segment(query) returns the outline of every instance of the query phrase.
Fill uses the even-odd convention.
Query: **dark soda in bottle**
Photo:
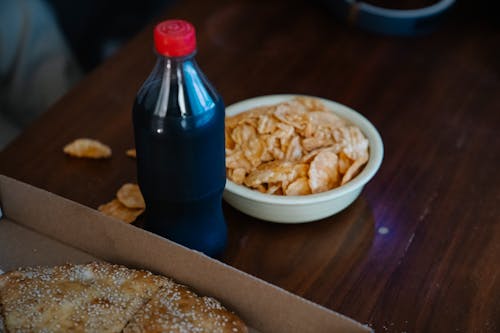
[[[133,109],[133,122],[137,154],[138,182],[146,203],[146,217],[145,228],[181,244],[215,257],[224,250],[227,239],[227,230],[222,211],[221,201],[226,179],[225,170],[224,118],[225,111],[222,99],[200,70],[195,61],[196,41],[194,27],[188,22],[181,20],[168,20],[157,25],[154,31],[154,38],[158,59],[154,69],[138,92]]]

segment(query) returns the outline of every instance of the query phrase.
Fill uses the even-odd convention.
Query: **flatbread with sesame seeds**
[[[176,303],[177,307],[164,307],[165,311],[171,311],[171,316],[176,318],[171,323],[173,332],[247,332],[244,323],[233,314],[225,309],[214,299],[199,297],[185,287],[176,283],[171,279],[142,270],[129,269],[123,266],[96,262],[82,265],[69,264],[53,267],[43,267],[23,268],[0,275],[0,332],[123,332],[139,332],[152,331],[147,327],[137,325],[143,321],[145,310],[153,309],[150,304],[165,304]],[[192,308],[186,309],[185,304],[199,304],[200,314],[196,314]],[[211,322],[208,326],[195,321],[199,319]],[[193,330],[176,330],[176,327],[192,327]],[[181,321],[190,321],[186,324],[180,324]],[[234,322],[242,326],[233,326]],[[182,315],[183,310],[189,314]],[[237,331],[231,330],[236,327]]]
[[[161,286],[168,285],[169,280],[145,271],[131,270],[122,266],[99,263],[92,263],[85,265],[73,265],[69,264],[55,267],[46,267],[24,268],[0,276],[0,300],[6,328],[8,332],[35,332],[43,330],[53,332],[66,332],[70,331],[79,332],[120,332],[132,316]]]
[[[160,288],[144,307],[141,308],[124,329],[123,333],[135,333],[144,332],[155,333],[168,332],[173,333],[196,332],[204,332],[221,333],[230,332],[234,333],[239,332],[247,332],[246,328],[238,317],[232,313],[228,312],[218,301],[210,297],[200,297],[183,285],[176,284],[169,288]]]

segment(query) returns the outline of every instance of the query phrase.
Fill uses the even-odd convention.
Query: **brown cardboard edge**
[[[4,215],[15,222],[39,233],[107,261],[132,267],[148,269],[171,277],[190,286],[202,294],[213,296],[235,311],[251,326],[264,332],[288,332],[292,331],[329,332],[333,331],[352,332],[371,332],[370,328],[340,314],[288,292],[280,288],[197,252],[193,251],[146,231],[105,216],[97,211],[46,191],[5,176],[0,175],[0,201]]]

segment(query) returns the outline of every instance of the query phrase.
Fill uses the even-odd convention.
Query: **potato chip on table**
[[[124,205],[117,199],[113,199],[113,200],[105,204],[99,206],[98,209],[101,212],[106,215],[128,223],[131,223],[135,221],[137,217],[143,213],[144,209],[140,209],[129,208]]]
[[[145,210],[145,202],[139,187],[137,184],[127,183],[120,187],[116,194],[116,198],[109,202],[98,207],[98,210],[106,215],[110,216],[128,223],[134,222],[138,216],[142,214]]]
[[[125,206],[129,208],[138,208],[145,209],[145,202],[139,187],[137,184],[126,183],[117,191],[116,196],[119,201]]]
[[[136,150],[137,149],[132,148],[127,150],[126,149],[126,154],[128,157],[135,158],[137,157]]]
[[[82,158],[99,159],[108,158],[112,156],[112,151],[110,147],[96,140],[92,139],[85,138],[76,139],[76,140],[66,145],[63,149],[64,153],[74,157]]]

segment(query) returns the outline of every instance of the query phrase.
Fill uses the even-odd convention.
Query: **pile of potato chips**
[[[226,145],[226,165],[228,178],[234,182],[265,193],[279,195],[305,195],[323,192],[345,184],[358,174],[369,159],[369,142],[359,128],[340,118],[324,106],[318,99],[300,97],[279,104],[255,108],[226,119],[225,131]]]

